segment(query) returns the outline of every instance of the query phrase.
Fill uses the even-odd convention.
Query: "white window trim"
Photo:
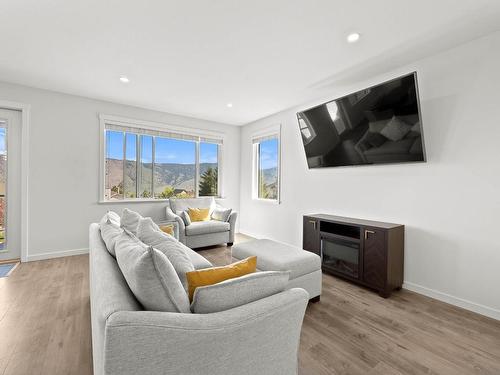
[[[213,198],[220,199],[225,199],[223,179],[223,164],[225,148],[224,144],[226,141],[226,134],[221,132],[211,131],[176,125],[150,121],[127,118],[113,115],[99,114],[100,149],[99,166],[99,192],[98,203],[103,204],[108,204],[156,202],[165,202],[169,199],[139,198],[116,200],[105,200],[105,173],[106,125],[115,125],[139,129],[163,132],[171,132],[188,135],[194,137],[220,139],[222,143],[218,148],[218,185],[219,195]],[[198,166],[196,166],[195,187],[196,197],[198,197],[198,184],[199,174]],[[199,158],[199,151],[197,146],[196,162]]]
[[[282,168],[281,164],[282,160],[281,124],[277,124],[259,130],[253,133],[251,137],[252,145],[252,199],[256,201],[274,204],[281,204],[281,202]],[[272,199],[260,198],[258,195],[258,184],[259,158],[258,151],[259,143],[254,143],[257,138],[276,137],[278,141],[278,157],[277,174],[278,178],[277,199]]]

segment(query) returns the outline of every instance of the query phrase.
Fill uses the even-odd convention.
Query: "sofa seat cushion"
[[[232,256],[236,259],[243,259],[252,256],[257,256],[257,269],[264,271],[290,271],[290,280],[317,271],[321,269],[321,260],[319,256],[303,249],[289,245],[266,239],[259,239],[236,244],[232,248]]]
[[[230,230],[230,222],[223,222],[215,220],[209,220],[211,221],[193,222],[190,225],[186,227],[186,235],[190,236],[195,235],[200,235],[212,233],[225,232]]]
[[[201,255],[197,253],[197,252],[191,249],[186,246],[186,250],[187,254],[191,261],[193,265],[195,270],[209,268],[213,267],[213,264],[212,264],[205,258]]]

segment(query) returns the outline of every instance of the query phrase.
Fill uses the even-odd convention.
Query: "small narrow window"
[[[254,139],[253,143],[254,165],[254,174],[253,191],[254,198],[273,201],[279,201],[280,181],[280,144],[279,137],[278,134]]]
[[[200,142],[200,149],[199,192],[199,196],[219,196],[218,185],[219,187],[218,175],[219,167],[218,163],[219,157],[219,148],[218,144],[204,142]]]

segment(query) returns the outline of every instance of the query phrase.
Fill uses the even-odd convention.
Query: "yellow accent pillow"
[[[257,259],[256,255],[242,260],[226,266],[209,268],[192,271],[186,273],[189,297],[190,301],[192,301],[195,289],[202,286],[211,285],[233,278],[235,278],[256,272]]]
[[[164,232],[172,236],[174,236],[174,227],[171,223],[170,225],[160,225],[160,229]]]
[[[188,214],[192,222],[205,221],[209,221],[210,219],[210,209],[208,208],[188,208]]]

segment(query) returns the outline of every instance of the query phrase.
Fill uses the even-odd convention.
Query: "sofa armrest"
[[[126,311],[113,313],[106,323],[105,362],[105,375],[163,374],[167,375],[230,374],[264,374],[287,375],[297,373],[297,354],[303,317],[308,300],[308,293],[302,289],[291,289],[281,293],[226,311],[209,314],[186,314],[140,311]]]
[[[171,208],[167,206],[166,209],[166,219],[169,221],[173,221],[177,222],[178,230],[178,240],[183,243],[185,244],[185,224],[182,218],[174,213]]]
[[[229,242],[232,243],[234,243],[235,231],[236,226],[236,222],[238,214],[236,211],[232,211],[228,219],[228,221],[230,224]]]

